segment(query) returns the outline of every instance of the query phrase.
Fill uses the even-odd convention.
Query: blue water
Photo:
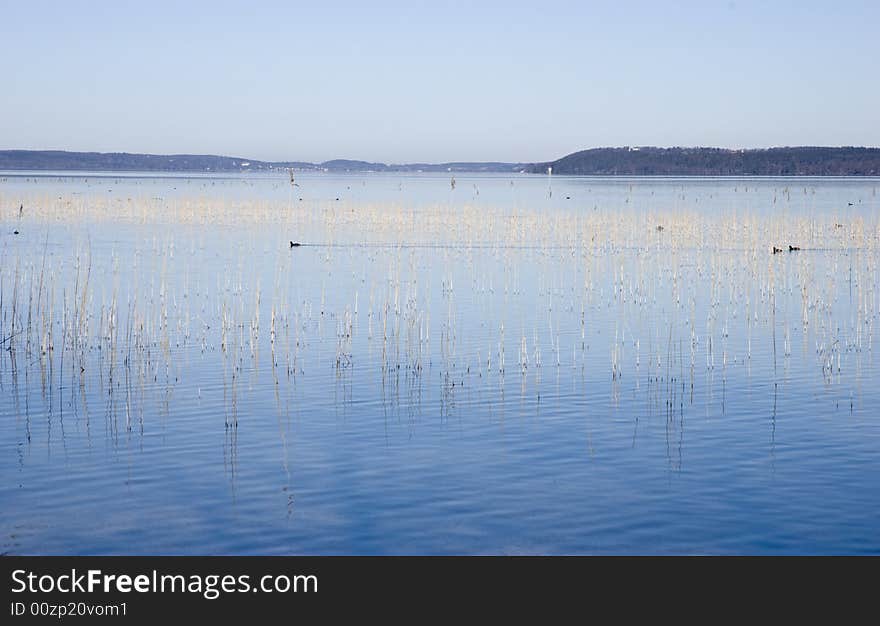
[[[880,371],[874,358],[880,299],[880,179],[733,179],[579,178],[491,175],[452,175],[300,174],[291,188],[286,173],[232,176],[79,175],[0,172],[0,522],[0,551],[12,554],[801,554],[875,554],[880,552]]]

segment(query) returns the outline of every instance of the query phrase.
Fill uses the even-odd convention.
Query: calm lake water
[[[10,554],[261,554],[880,553],[880,371],[875,357],[880,296],[880,179],[760,178],[576,178],[512,175],[387,174],[297,174],[294,187],[285,173],[241,176],[5,172],[0,177],[0,550]]]

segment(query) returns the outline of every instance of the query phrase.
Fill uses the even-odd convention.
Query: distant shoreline
[[[201,171],[179,170],[172,171],[150,170],[88,170],[70,169],[46,170],[4,169],[0,168],[0,181],[5,178],[58,178],[63,177],[104,179],[119,178],[132,178],[181,179],[203,177],[207,179],[238,178],[252,174],[268,177],[274,174],[279,177],[286,176],[286,172],[275,170],[231,171]],[[839,174],[805,175],[738,174],[728,175],[682,174],[558,174],[554,172],[553,176],[560,179],[564,178],[636,180],[646,179],[661,180],[750,180],[759,179],[772,180],[799,179],[880,180],[880,174],[855,175]],[[443,171],[387,170],[382,172],[365,170],[359,171],[345,171],[295,170],[300,174],[323,175],[374,175],[378,174],[443,175]],[[472,171],[456,171],[455,174],[464,176],[485,174],[504,177],[505,172]],[[537,177],[547,176],[546,172],[542,173],[525,171],[508,173],[512,176]]]
[[[792,147],[757,149],[623,147],[619,148],[598,148],[577,152],[553,161],[529,163],[469,162],[390,164],[340,159],[318,163],[295,161],[263,161],[239,157],[210,155],[167,155],[29,150],[0,150],[0,171],[200,173],[233,173],[282,171],[287,170],[319,172],[486,173],[524,173],[593,176],[718,177],[757,176],[780,177],[808,176],[859,177],[880,176],[880,148],[856,147]]]

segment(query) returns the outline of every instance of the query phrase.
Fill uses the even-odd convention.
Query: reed
[[[167,397],[178,380],[184,358],[196,351],[207,367],[222,371],[227,404],[226,427],[236,429],[243,382],[259,388],[262,355],[269,353],[273,385],[285,387],[332,369],[345,384],[378,371],[390,388],[400,371],[409,380],[442,380],[450,402],[468,380],[504,376],[507,353],[514,355],[523,392],[537,383],[547,350],[558,371],[567,362],[583,375],[610,379],[618,391],[646,385],[677,407],[716,371],[724,382],[732,368],[770,365],[777,380],[796,359],[809,359],[829,385],[836,384],[875,341],[873,329],[880,309],[877,218],[841,214],[825,218],[787,213],[794,191],[781,185],[763,200],[780,208],[779,214],[755,209],[754,188],[738,187],[733,210],[713,214],[697,211],[683,186],[672,205],[652,204],[631,187],[612,205],[565,212],[547,211],[538,206],[494,207],[480,203],[477,187],[469,197],[414,210],[409,204],[313,200],[297,203],[195,193],[166,198],[53,195],[36,188],[25,198],[0,193],[0,215],[40,234],[32,246],[4,243],[0,273],[0,341],[6,352],[0,382],[10,386],[13,374],[34,364],[46,395],[64,407],[74,407],[98,384],[110,410],[125,416],[123,432],[138,425],[139,388],[165,384]],[[132,248],[107,251],[92,242],[102,228],[124,232]],[[208,255],[223,258],[223,271],[212,277]],[[295,228],[300,247],[288,249],[286,230]],[[770,246],[786,246],[785,254],[770,254]],[[806,187],[794,195],[810,197],[814,192]],[[277,238],[279,249],[263,250]],[[790,241],[802,250],[787,252]]]

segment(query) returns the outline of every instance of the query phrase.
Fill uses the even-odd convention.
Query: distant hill
[[[812,176],[865,176],[880,175],[880,148],[840,147],[790,147],[738,150],[699,147],[687,148],[628,147],[624,148],[598,148],[573,153],[555,161],[536,164],[528,170],[534,173],[546,173],[549,166],[553,174],[586,175],[706,175],[715,176],[744,175],[781,176],[797,175]]]
[[[242,158],[207,155],[160,155],[116,153],[12,150],[0,151],[0,169],[13,170],[42,170],[153,171],[237,171],[242,169],[244,162],[258,168],[258,163]]]
[[[312,166],[317,169],[323,169],[333,171],[386,171],[389,167],[383,163],[372,163],[363,161],[344,159],[335,159]]]
[[[529,172],[534,165],[530,163],[479,162],[449,162],[451,163],[431,164],[426,163],[404,164],[393,165],[389,167],[395,171],[437,171],[460,172]]]
[[[130,153],[114,153],[14,150],[0,150],[0,170],[44,170],[109,171],[224,172],[259,171],[290,168],[300,170],[329,171],[343,172],[348,171],[368,172],[385,171],[431,171],[516,172],[531,168],[533,164],[485,163],[407,164],[396,164],[372,163],[363,161],[340,159],[317,163],[294,161],[278,161],[274,162],[236,157],[209,155],[157,155]]]
[[[717,176],[740,175],[769,175],[880,176],[880,148],[848,147],[795,147],[737,150],[699,147],[689,148],[626,147],[589,149],[571,154],[551,162],[540,163],[469,162],[389,164],[343,159],[314,163],[295,161],[262,161],[240,157],[208,155],[153,155],[147,154],[14,150],[0,150],[0,170],[142,171],[161,172],[223,172],[264,171],[291,168],[299,170],[342,172],[519,172],[546,173],[549,166],[555,174],[586,175],[706,175]]]
[[[394,164],[375,163],[339,159],[312,165],[314,169],[333,171],[375,171],[398,172],[528,172],[535,166],[530,163],[476,162],[456,162],[432,164],[428,163]]]

